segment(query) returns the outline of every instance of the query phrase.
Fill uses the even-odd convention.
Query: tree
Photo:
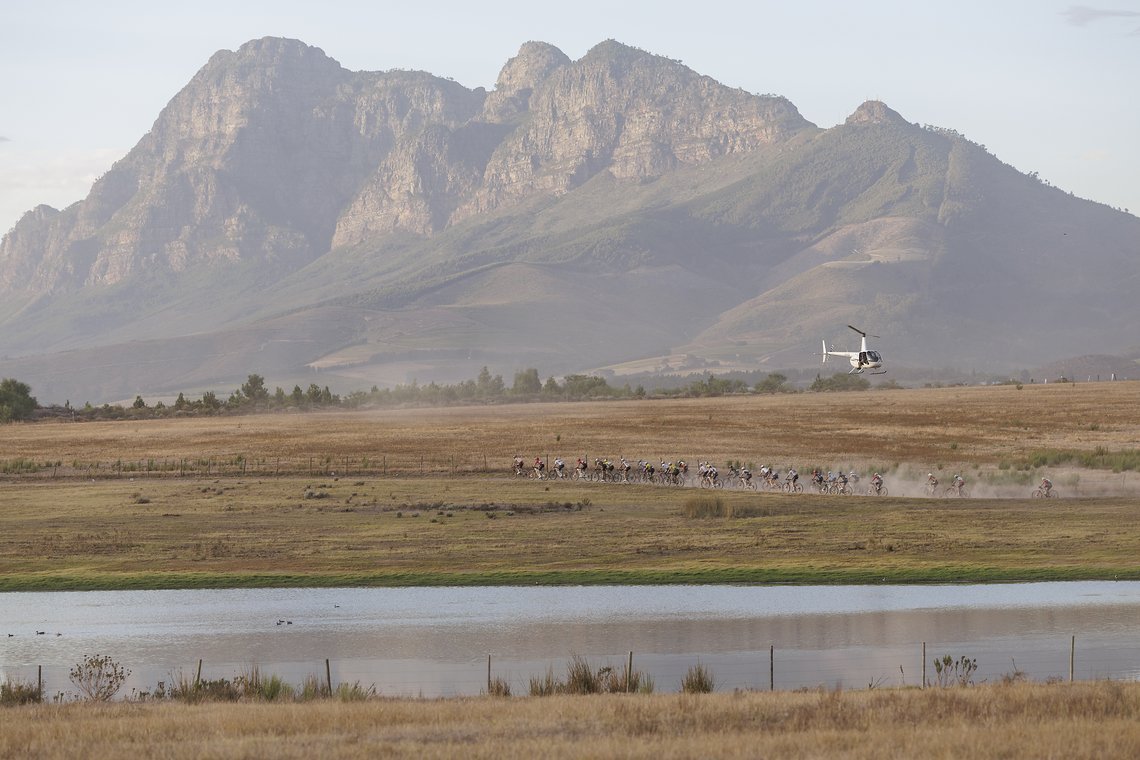
[[[497,397],[502,395],[505,388],[505,384],[501,375],[496,375],[492,376],[485,365],[479,373],[476,383],[479,397]]]
[[[515,373],[514,383],[511,390],[514,395],[538,395],[542,390],[542,385],[539,375],[538,370],[534,368],[529,368]]]
[[[136,398],[133,403],[133,409],[146,409],[146,404],[144,400],[140,395],[136,395]]]
[[[247,380],[240,388],[241,395],[251,402],[266,401],[269,397],[269,393],[265,385],[264,378],[257,374],[249,374]]]
[[[819,374],[810,387],[810,391],[859,391],[869,389],[870,381],[860,375],[845,373],[837,373],[830,378],[822,378]]]
[[[5,378],[0,383],[0,423],[26,419],[30,418],[39,405],[34,397],[30,395],[30,386],[11,378]]]
[[[319,404],[322,399],[322,389],[316,383],[311,383],[308,388],[305,395],[307,401],[311,404]]]
[[[786,385],[787,377],[780,373],[770,373],[765,379],[756,383],[755,390],[761,393],[769,393],[786,392],[790,390]]]

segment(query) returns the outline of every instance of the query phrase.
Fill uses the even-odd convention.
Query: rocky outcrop
[[[461,220],[541,194],[563,194],[604,170],[621,179],[642,179],[776,141],[809,125],[786,100],[732,90],[673,61],[610,41],[598,45],[577,63],[549,44],[528,41],[502,69],[494,91],[473,90],[423,72],[348,72],[318,49],[294,40],[267,38],[216,54],[160,114],[149,134],[93,186],[90,196],[63,214],[41,208],[21,221],[0,246],[0,288],[41,294],[115,284],[141,272],[160,270],[174,273],[231,262],[252,262],[280,272],[292,271],[335,247],[360,245],[396,230],[427,236]]]
[[[501,143],[490,160],[478,193],[457,211],[456,220],[472,216],[533,195],[565,193],[605,170],[620,179],[650,179],[683,165],[701,164],[723,155],[750,150],[785,138],[810,125],[787,99],[754,95],[726,87],[675,62],[610,40],[592,48],[579,62],[546,67],[547,75],[530,87],[528,118]],[[528,65],[527,72],[545,70]]]
[[[845,125],[859,125],[864,124],[881,125],[886,124],[903,125],[907,124],[906,120],[899,114],[881,101],[864,101],[845,121]]]

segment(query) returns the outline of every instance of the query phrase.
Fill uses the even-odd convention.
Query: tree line
[[[341,395],[312,382],[305,390],[296,384],[290,392],[278,386],[271,392],[263,375],[251,374],[225,398],[209,390],[193,400],[180,392],[174,402],[148,402],[140,395],[129,405],[113,404],[73,406],[69,404],[40,407],[27,384],[9,378],[0,382],[0,423],[46,417],[66,417],[74,419],[140,419],[185,416],[206,416],[245,413],[414,406],[442,406],[481,403],[522,403],[540,401],[579,401],[584,400],[693,397],[799,392],[782,373],[774,372],[751,384],[739,379],[720,378],[710,373],[678,387],[646,389],[643,384],[616,386],[600,375],[570,374],[560,380],[551,376],[543,382],[536,367],[517,371],[509,387],[503,377],[484,366],[475,378],[451,384],[413,382],[383,389],[376,387]],[[838,373],[829,379],[817,376],[809,391],[864,390],[871,385],[863,378]]]

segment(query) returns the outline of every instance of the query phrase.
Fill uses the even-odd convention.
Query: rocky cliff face
[[[420,72],[348,72],[320,50],[295,41],[268,37],[216,55],[170,103],[138,145],[95,184],[88,198],[63,213],[43,208],[29,214],[0,245],[0,290],[40,295],[118,283],[138,272],[163,270],[175,273],[225,262],[254,262],[282,271],[293,270],[338,246],[354,246],[396,230],[425,236],[476,215],[539,195],[560,195],[605,170],[620,179],[641,179],[777,141],[809,125],[785,99],[755,96],[723,86],[672,61],[610,41],[600,44],[575,63],[551,45],[529,41],[504,67],[491,94]]]
[[[584,58],[572,64],[552,57],[546,48],[524,48],[499,80],[509,88],[516,83],[526,85],[510,91],[526,93],[527,120],[507,136],[491,156],[480,188],[456,213],[459,220],[535,194],[562,194],[606,170],[618,179],[645,179],[659,176],[678,167],[702,163],[727,154],[747,151],[785,138],[810,125],[784,98],[762,97],[729,88],[672,61],[609,40],[591,49]]]

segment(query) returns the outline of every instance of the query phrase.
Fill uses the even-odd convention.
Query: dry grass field
[[[1140,382],[951,388],[690,399],[517,405],[340,413],[291,414],[130,422],[22,424],[0,428],[0,461],[58,462],[63,473],[97,468],[104,474],[118,462],[138,469],[185,466],[199,468],[199,460],[214,460],[214,473],[240,471],[240,457],[250,472],[337,470],[361,471],[409,474],[504,470],[516,452],[532,459],[535,455],[660,459],[766,461],[779,467],[810,462],[880,466],[906,462],[921,466],[994,465],[1045,449],[1118,450],[1140,447]]]
[[[646,695],[559,696],[518,699],[488,697],[441,700],[374,700],[352,703],[321,701],[296,704],[239,703],[187,705],[178,703],[82,704],[9,708],[2,712],[1,757],[117,759],[122,757],[331,758],[415,757],[420,758],[558,758],[581,757],[671,758],[718,757],[859,758],[1131,758],[1140,756],[1140,683],[1092,682],[1072,684],[1017,684],[945,689]]]
[[[1047,450],[1133,452],[1140,437],[1140,382],[781,396],[377,412],[334,415],[286,415],[141,422],[16,424],[3,428],[0,462],[20,460],[53,465],[0,480],[0,590],[38,589],[503,583],[730,582],[935,582],[1140,577],[1140,536],[1134,472],[1050,470],[1059,490],[1082,499],[1029,500],[1033,472],[1008,465]],[[707,492],[658,486],[526,481],[505,473],[514,452],[662,459],[770,461],[778,466],[880,468],[893,493],[889,499],[722,491],[716,494],[726,518],[694,519],[685,515]],[[978,498],[943,500],[915,496],[927,469],[964,471]]]

